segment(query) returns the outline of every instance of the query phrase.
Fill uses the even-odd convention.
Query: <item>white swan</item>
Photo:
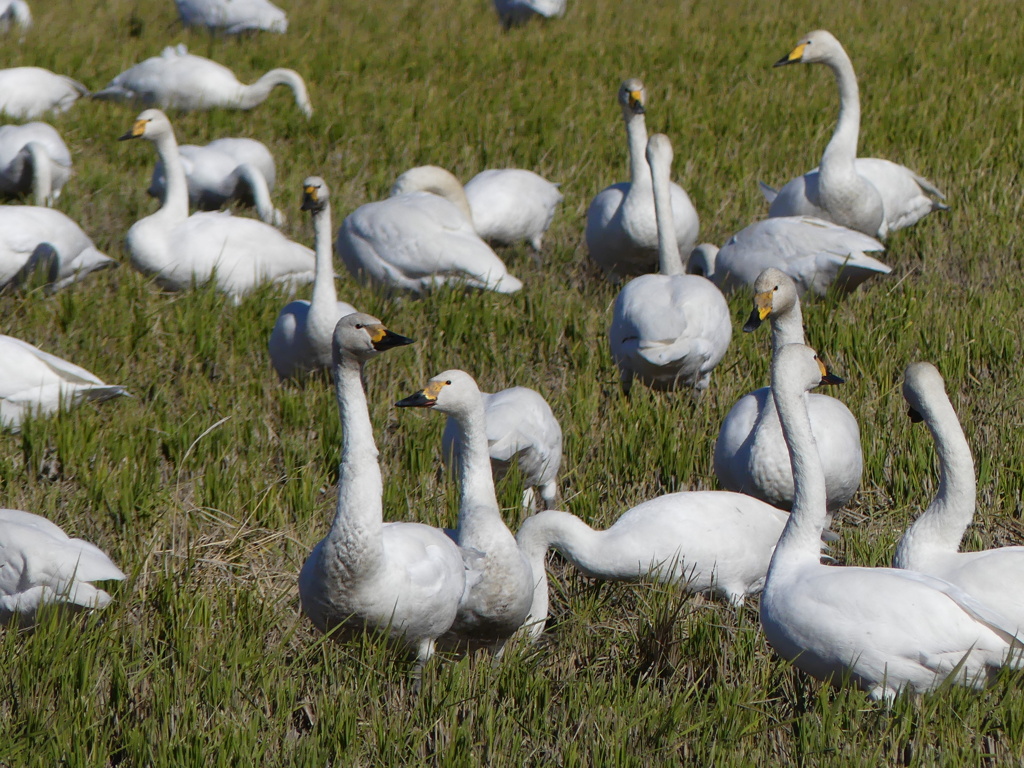
[[[464,189],[472,214],[472,221],[477,234],[485,240],[505,244],[510,244],[523,240],[527,240],[538,254],[541,250],[542,238],[551,223],[558,205],[564,199],[557,185],[529,170],[509,168],[483,170],[467,182]]]
[[[0,32],[8,32],[15,24],[23,31],[29,29],[32,25],[32,19],[30,9],[27,3],[23,0],[0,0]]]
[[[745,495],[718,491],[698,491],[667,494],[630,508],[605,531],[594,530],[576,516],[563,511],[545,510],[525,519],[517,534],[517,543],[529,559],[536,579],[534,597],[527,628],[534,639],[540,634],[548,614],[548,585],[545,573],[546,550],[553,548],[587,577],[620,581],[650,580],[679,584],[686,592],[710,594],[727,600],[733,606],[742,605],[746,596],[760,592],[774,548],[789,515],[765,503]]]
[[[797,63],[823,63],[832,70],[839,90],[840,108],[835,130],[823,154],[819,167],[788,183],[774,195],[770,188],[764,190],[770,202],[769,217],[809,215],[830,220],[872,236],[885,238],[889,233],[912,225],[930,212],[947,208],[940,201],[944,196],[932,183],[905,167],[886,160],[857,157],[860,122],[860,106],[857,80],[851,61],[839,41],[827,31],[818,30],[803,37],[790,54],[777,62],[775,66]]]
[[[872,276],[890,274],[891,268],[868,254],[884,252],[884,246],[873,238],[860,232],[812,216],[788,216],[768,219],[753,223],[734,236],[720,249],[710,244],[703,244],[693,251],[688,259],[687,272],[706,276],[726,292],[753,285],[763,270],[772,266],[781,270],[794,281],[800,295],[808,291],[823,297],[830,289],[848,293]]]
[[[886,568],[825,566],[819,562],[819,540],[826,517],[825,485],[803,397],[828,374],[811,348],[790,344],[779,350],[772,363],[772,390],[792,462],[797,491],[792,512],[771,560],[760,602],[760,619],[769,643],[778,654],[812,676],[835,683],[847,678],[877,699],[894,697],[900,690],[929,691],[947,680],[980,687],[997,672],[1012,652],[1019,659],[1023,645],[1013,637],[1014,629],[1011,622],[947,581],[909,571]]]
[[[38,612],[43,605],[58,604],[85,609],[106,607],[112,600],[110,594],[90,583],[96,581],[122,581],[125,575],[102,550],[87,541],[69,537],[59,526],[36,514],[14,509],[0,509],[0,624],[16,623],[23,627],[35,624]]]
[[[31,194],[37,206],[52,206],[72,173],[72,160],[68,148],[55,128],[43,122],[34,122],[21,125],[0,125],[0,195],[12,197]]]
[[[730,342],[732,329],[729,308],[720,290],[704,277],[684,274],[676,238],[668,188],[672,156],[671,144],[664,134],[655,134],[650,138],[646,153],[653,179],[653,195],[657,217],[660,274],[644,275],[633,279],[622,288],[615,301],[609,335],[612,356],[618,367],[623,390],[628,394],[634,377],[657,389],[670,389],[679,386],[691,386],[700,391],[707,388],[712,370],[723,358]]]
[[[288,239],[274,227],[256,220],[220,212],[199,212],[189,216],[187,186],[172,126],[164,113],[151,108],[142,112],[122,140],[144,138],[154,143],[165,170],[167,183],[163,204],[157,212],[138,221],[129,229],[126,240],[132,264],[144,274],[154,276],[160,285],[171,290],[187,289],[194,284],[215,280],[217,287],[236,301],[262,283],[270,281],[291,285],[312,282],[315,272],[314,253],[308,248]]]
[[[506,641],[524,624],[533,601],[534,579],[531,567],[502,518],[495,493],[488,449],[483,399],[473,377],[461,370],[448,370],[432,378],[423,390],[396,403],[400,407],[428,407],[454,418],[460,430],[463,447],[459,460],[460,504],[455,540],[469,555],[477,577],[467,583],[467,590],[447,639],[454,643],[487,646],[500,653]]]
[[[521,25],[536,17],[547,18],[553,18],[563,16],[566,9],[566,0],[493,0],[494,7],[503,25],[507,29],[513,26]]]
[[[43,207],[19,205],[2,205],[0,209],[0,287],[19,284],[27,280],[38,268],[45,276],[48,290],[55,291],[81,279],[94,270],[117,266],[117,262],[96,249],[92,241],[75,222],[59,211]]]
[[[197,26],[225,34],[236,34],[249,31],[260,30],[282,33],[287,32],[288,24],[285,12],[268,0],[175,0],[179,15],[184,26]]]
[[[296,300],[289,303],[279,313],[269,340],[269,355],[274,368],[282,380],[305,371],[330,367],[332,360],[331,346],[334,330],[341,317],[357,311],[350,303],[338,301],[334,281],[330,201],[330,193],[325,181],[317,176],[304,179],[302,209],[312,213],[315,242],[316,274],[310,301]]]
[[[904,534],[895,553],[894,566],[938,577],[950,582],[997,611],[1013,622],[1018,637],[1024,637],[1024,550],[1023,546],[1010,546],[972,552],[958,552],[963,534],[973,518],[975,507],[976,482],[971,451],[946,392],[942,377],[933,365],[924,362],[911,364],[905,371],[903,392],[914,420],[924,420],[933,436],[940,466],[940,483],[935,498]]]
[[[106,384],[90,372],[63,359],[47,353],[21,340],[0,334],[0,427],[17,431],[25,417],[30,414],[38,416],[50,414],[87,400],[99,402],[128,394],[124,387]]]
[[[346,217],[338,233],[336,249],[347,268],[356,278],[387,289],[399,289],[421,294],[444,284],[464,285],[511,294],[522,288],[522,283],[509,273],[504,263],[477,234],[473,226],[471,211],[461,184],[450,172],[435,166],[422,166],[405,172],[396,181],[387,199],[362,205]]]
[[[553,509],[558,497],[557,475],[561,465],[563,436],[561,428],[548,403],[537,391],[526,387],[518,386],[491,393],[480,392],[484,402],[486,435],[491,466],[496,480],[502,478],[514,463],[518,465],[526,487],[522,501],[522,507],[532,513],[535,503],[535,488],[539,493],[544,509]],[[447,465],[457,460],[463,449],[461,433],[455,419],[448,417],[442,437],[442,457]]]
[[[342,451],[339,469],[337,510],[330,531],[312,551],[301,570],[298,583],[302,609],[320,631],[342,630],[334,637],[346,637],[366,631],[379,631],[416,653],[416,679],[431,656],[437,639],[451,627],[465,589],[467,573],[461,551],[443,531],[418,523],[382,522],[382,482],[362,378],[362,366],[377,353],[412,341],[386,329],[378,319],[357,312],[340,319],[333,337],[334,383],[342,429]]]
[[[723,421],[714,449],[714,469],[722,488],[748,494],[781,508],[790,509],[794,498],[793,476],[771,390],[765,386],[738,399]],[[818,452],[825,476],[829,515],[846,505],[859,488],[863,467],[863,459],[859,428],[856,418],[840,400],[818,393],[807,393],[805,399]],[[794,282],[779,269],[769,268],[760,275],[754,286],[754,308],[743,330],[754,331],[766,317],[771,321],[773,357],[784,345],[805,342],[800,304]]]
[[[613,279],[651,272],[658,262],[658,228],[656,222],[650,171],[644,155],[648,141],[645,120],[646,89],[640,80],[632,78],[624,81],[617,93],[627,131],[630,167],[630,181],[614,184],[597,194],[588,207],[585,237],[590,257]],[[688,254],[697,241],[699,230],[698,215],[689,197],[681,187],[673,183],[670,188],[671,206],[675,227],[675,234],[680,252]]]
[[[273,205],[270,196],[276,182],[276,171],[273,156],[265,145],[257,140],[245,138],[221,138],[204,145],[179,145],[178,150],[186,177],[190,205],[203,210],[216,210],[235,200],[255,207],[261,221],[278,226],[284,225],[285,215]],[[161,160],[155,166],[148,193],[162,201],[165,195],[166,175]]]
[[[25,66],[6,69],[0,69],[0,112],[16,119],[36,119],[48,112],[62,113],[70,109],[80,97],[90,95],[84,85],[72,79],[38,67]]]
[[[103,90],[93,94],[96,99],[138,103],[142,105],[185,110],[199,110],[219,107],[233,109],[251,109],[263,102],[275,86],[283,85],[292,89],[297,106],[307,118],[314,112],[302,76],[293,70],[280,68],[271,70],[250,85],[240,83],[232,71],[218,63],[206,58],[190,54],[183,44],[177,46],[165,48],[160,56],[151,57],[116,76]]]

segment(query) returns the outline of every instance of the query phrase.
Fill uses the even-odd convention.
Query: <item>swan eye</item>
[[[355,326],[356,329],[363,329],[364,327],[364,325],[360,323],[357,323]]]
[[[452,383],[452,381],[450,380],[448,380],[444,383],[447,385],[451,385]]]
[[[773,288],[773,292],[774,292],[778,291],[780,286],[778,285],[777,285]]]

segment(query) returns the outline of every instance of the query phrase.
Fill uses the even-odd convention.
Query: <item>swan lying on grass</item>
[[[48,112],[62,113],[70,109],[80,97],[89,95],[89,91],[80,83],[72,79],[38,67],[25,66],[6,69],[0,69],[0,112],[14,119],[31,120],[41,117]]]
[[[285,12],[268,0],[175,0],[179,15],[184,26],[197,26],[225,34],[235,34],[259,30],[283,33],[287,31],[288,23]]]

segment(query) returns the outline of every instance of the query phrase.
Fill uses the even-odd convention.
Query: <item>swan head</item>
[[[120,141],[143,138],[151,140],[156,140],[162,136],[169,134],[173,136],[173,128],[168,118],[164,112],[158,109],[147,109],[139,114],[128,132],[119,137]]]
[[[302,183],[303,195],[301,206],[301,210],[307,210],[316,213],[325,209],[329,203],[329,189],[325,181],[321,177],[311,176],[305,179]]]
[[[634,78],[629,78],[621,84],[618,94],[618,101],[628,119],[629,115],[642,115],[645,113],[646,91],[644,84],[640,79]]]
[[[356,312],[342,317],[336,325],[333,336],[332,351],[335,364],[339,364],[343,358],[351,358],[363,362],[388,349],[413,343],[412,339],[402,336],[387,329],[379,319],[365,313]]]
[[[467,412],[471,403],[476,402],[483,408],[482,396],[474,379],[466,372],[459,370],[447,370],[431,378],[424,389],[397,402],[396,407],[427,407],[452,416]]]
[[[754,307],[743,329],[747,333],[757,329],[766,318],[779,316],[799,304],[799,296],[795,282],[785,272],[773,267],[769,267],[760,273],[754,283]]]
[[[821,385],[831,385],[844,383],[843,379],[830,373],[814,349],[802,344],[786,344],[774,354],[771,367],[771,384],[773,391],[783,391],[805,393]]]
[[[911,421],[916,423],[924,420],[931,410],[929,403],[930,397],[939,395],[946,396],[943,378],[935,366],[926,362],[917,362],[910,365],[905,369],[903,388],[903,395],[908,405]]]
[[[713,244],[709,243],[704,243],[695,247],[688,258],[686,266],[686,273],[701,276],[711,280],[715,272],[715,264],[719,248]]]
[[[649,165],[652,169],[656,167],[665,168],[671,166],[674,154],[671,142],[667,135],[659,133],[655,133],[649,137],[646,150],[646,158]]]
[[[786,56],[774,63],[774,67],[784,66],[789,64],[802,63],[818,63],[830,61],[834,56],[836,49],[842,50],[842,46],[832,34],[824,30],[817,30],[806,35],[799,40],[795,48]]]

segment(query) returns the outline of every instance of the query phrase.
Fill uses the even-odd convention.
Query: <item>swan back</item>
[[[90,95],[84,85],[72,79],[38,67],[16,67],[7,69],[0,69],[0,112],[16,119],[35,119],[47,112],[63,113],[72,107],[79,97]]]

